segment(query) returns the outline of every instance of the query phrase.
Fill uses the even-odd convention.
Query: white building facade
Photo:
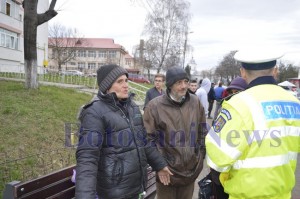
[[[116,64],[129,69],[133,68],[134,64],[134,60],[132,56],[128,54],[128,53],[122,45],[114,43],[114,39],[110,38],[82,38],[78,41],[77,38],[48,38],[49,47],[49,64],[48,71],[52,70],[54,72],[69,70],[78,70],[86,74],[90,74],[95,73],[97,69],[106,64]],[[69,60],[62,63],[60,70],[58,60]],[[67,59],[69,54],[73,54],[72,59]],[[57,43],[61,43],[60,47],[54,45]],[[64,49],[60,54],[58,53],[59,49]]]
[[[24,12],[21,0],[0,0],[0,72],[24,72],[24,47],[23,24]],[[38,67],[42,68],[44,60],[49,56],[47,56],[48,38],[48,24],[46,23],[38,26],[37,39],[37,59]],[[48,9],[49,5],[49,0],[44,0],[38,2],[38,13],[43,13]],[[40,68],[39,72],[42,71]]]

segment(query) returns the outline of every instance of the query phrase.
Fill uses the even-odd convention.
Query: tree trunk
[[[30,89],[38,89],[37,68],[37,50],[36,45],[37,41],[37,27],[42,24],[48,21],[58,14],[54,9],[55,3],[56,5],[56,0],[52,0],[50,6],[49,10],[42,14],[38,14],[37,11],[38,0],[23,0],[24,14],[24,51],[25,83],[25,88]]]
[[[37,89],[38,87],[37,74],[37,51],[36,47],[37,29],[38,24],[37,11],[37,6],[38,0],[26,0],[22,3],[24,3],[24,11],[25,9],[24,16],[24,54],[25,62],[24,60],[25,74],[25,88],[30,89]]]
[[[30,89],[37,89],[38,87],[37,70],[37,60],[25,60],[25,88]]]

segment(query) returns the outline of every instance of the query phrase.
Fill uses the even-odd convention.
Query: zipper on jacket
[[[130,128],[132,132],[135,145],[135,147],[137,151],[139,163],[141,173],[142,177],[142,188],[144,193],[146,190],[144,186],[145,178],[142,165],[141,163],[141,159],[140,152],[138,148],[138,147],[134,133],[134,131],[131,119],[130,118],[129,116],[127,119],[127,120],[129,124]]]
[[[140,170],[142,177],[142,188],[145,193],[146,190],[144,186],[145,178],[143,171],[143,169],[141,163],[141,159],[139,151],[137,144],[132,125],[129,115],[130,115],[128,111],[128,118],[122,109],[117,105],[115,99],[113,98],[114,103],[117,108],[121,111],[123,115],[122,117],[126,120],[129,125],[129,127],[132,132],[133,137],[135,145],[135,147],[137,151],[139,163]]]
[[[186,139],[186,133],[185,135],[185,140],[184,138],[185,141],[183,149],[183,159],[185,171],[187,172],[187,158],[186,160],[187,152],[187,145],[186,141],[187,137]],[[181,116],[182,118],[183,116],[182,111],[180,106],[179,108]],[[184,129],[186,125],[183,121]]]

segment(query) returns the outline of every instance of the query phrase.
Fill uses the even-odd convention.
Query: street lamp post
[[[192,31],[190,32],[186,32],[185,35],[184,49],[183,52],[183,66],[182,66],[184,70],[185,62],[185,58],[186,50],[187,42],[187,38],[188,34],[193,33]]]

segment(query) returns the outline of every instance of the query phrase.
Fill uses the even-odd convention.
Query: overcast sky
[[[193,33],[188,34],[188,44],[194,48],[192,53],[187,54],[186,61],[187,63],[193,56],[197,64],[198,70],[208,69],[217,65],[222,60],[223,56],[233,50],[237,50],[250,47],[255,47],[259,48],[268,46],[272,49],[280,49],[287,54],[281,60],[290,62],[300,67],[300,0],[188,0],[191,4],[190,8],[192,15],[190,29]],[[144,22],[148,10],[146,9],[141,0],[135,0],[141,2],[134,4],[129,0],[58,0],[56,8],[59,10],[59,14],[51,20],[50,25],[58,22],[65,26],[78,29],[85,37],[104,38],[113,38],[115,42],[125,47],[131,55],[133,46],[139,44],[139,40],[143,38],[141,34],[143,30]]]

